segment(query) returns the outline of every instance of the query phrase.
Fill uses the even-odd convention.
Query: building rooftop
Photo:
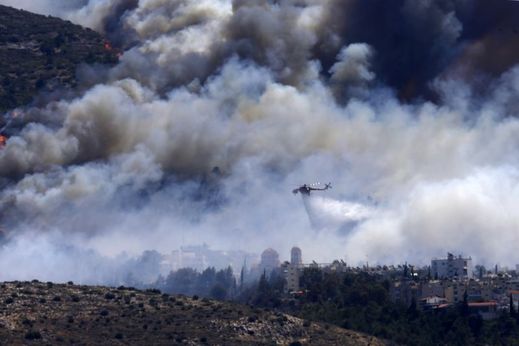
[[[472,302],[468,303],[468,306],[471,307],[484,307],[493,306],[497,306],[497,302],[495,301],[489,301],[485,302]]]

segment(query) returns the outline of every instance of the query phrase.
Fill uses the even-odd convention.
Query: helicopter
[[[300,193],[303,195],[309,196],[312,190],[313,191],[324,191],[332,188],[331,183],[325,184],[323,188],[317,187],[312,187],[315,185],[319,185],[319,183],[315,184],[310,184],[312,185],[304,184],[297,188],[292,191],[294,194]]]

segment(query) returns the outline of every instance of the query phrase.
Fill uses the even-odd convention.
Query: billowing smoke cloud
[[[399,207],[399,209],[377,215],[354,231],[346,248],[355,258],[364,256],[378,260],[385,258],[390,259],[394,257],[394,253],[403,250],[414,256],[434,256],[436,244],[441,244],[446,249],[458,249],[463,248],[466,254],[473,254],[479,261],[491,263],[497,259],[510,264],[516,256],[513,247],[505,244],[515,244],[519,239],[517,231],[519,219],[513,211],[518,192],[518,172],[516,168],[503,166],[499,168],[481,168],[463,178],[421,185],[415,189]]]
[[[133,256],[148,248],[167,253],[182,244],[206,242],[216,248],[238,248],[255,252],[273,246],[287,256],[292,245],[300,245],[306,257],[325,262],[340,257],[353,264],[366,261],[380,263],[409,261],[423,263],[448,251],[465,253],[484,263],[515,264],[514,248],[519,220],[514,210],[519,200],[519,128],[518,113],[519,71],[515,49],[503,47],[498,64],[493,64],[483,48],[496,43],[500,27],[518,7],[508,2],[458,1],[310,1],[149,0],[136,2],[90,0],[68,4],[36,2],[17,5],[67,18],[119,37],[126,50],[118,63],[101,76],[102,80],[73,99],[65,98],[39,109],[20,109],[20,129],[0,151],[0,222],[8,231],[0,256],[0,263],[14,263],[23,256],[24,276],[54,277],[51,271],[41,271],[38,263],[54,264],[76,256],[60,273],[78,282],[111,282],[88,271],[108,273],[123,265],[115,257],[124,251]],[[334,190],[312,194],[303,201],[289,193],[294,187],[318,180],[333,181]],[[481,23],[470,19],[472,13],[483,13],[488,6],[495,6],[490,20]],[[2,266],[1,274],[12,279],[19,267]],[[99,270],[99,262],[107,262],[105,271]]]
[[[337,97],[337,99],[347,99],[354,96],[361,97],[363,93],[368,93],[367,85],[375,79],[375,75],[370,69],[370,60],[373,54],[371,47],[365,44],[360,44],[351,44],[343,48],[337,57],[338,61],[330,68],[331,77],[330,79]]]
[[[409,99],[422,95],[430,96],[429,81],[441,75],[459,74],[458,78],[469,78],[473,84],[488,74],[494,78],[515,65],[519,58],[519,54],[515,40],[518,34],[517,18],[519,9],[515,1],[501,0],[490,2],[482,0],[475,1],[455,0],[401,0],[380,2],[376,0],[333,0],[326,8],[324,24],[321,29],[317,53],[326,69],[334,64],[336,56],[343,46],[353,43],[363,42],[370,45],[376,52],[380,52],[373,61],[373,69],[380,80],[396,89],[400,98]],[[485,83],[478,83],[477,87],[482,87]]]

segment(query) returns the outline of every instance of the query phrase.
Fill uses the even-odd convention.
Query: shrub
[[[61,297],[57,296],[54,296],[53,301],[58,302],[62,301],[61,300]]]
[[[35,331],[28,331],[25,335],[25,339],[30,340],[32,340],[41,339],[42,337],[40,333],[41,332]]]
[[[247,320],[249,323],[252,323],[257,321],[257,317],[255,316],[249,316]]]
[[[111,300],[115,298],[115,295],[113,293],[109,292],[107,292],[104,297],[105,297],[105,299]]]
[[[14,35],[13,35],[9,37],[8,40],[9,43],[18,43],[20,41],[18,37]]]
[[[198,301],[199,297],[198,295],[194,295],[192,298],[192,300],[196,301],[197,299]]]
[[[10,297],[6,299],[5,300],[4,302],[6,305],[14,303],[14,299],[12,297]]]
[[[22,324],[27,325],[32,327],[33,323],[34,322],[28,319],[29,318],[24,318],[22,322]]]
[[[103,310],[101,310],[100,313],[101,316],[106,316],[110,313],[105,309]]]
[[[118,339],[123,339],[123,334],[121,333],[117,333],[116,335],[115,333],[115,338]]]

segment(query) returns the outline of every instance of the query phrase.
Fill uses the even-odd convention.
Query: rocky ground
[[[308,322],[288,315],[231,303],[182,296],[162,294],[155,290],[141,291],[126,287],[113,288],[34,282],[6,282],[0,285],[0,345],[21,345],[34,344],[55,345],[66,344],[89,345],[172,345],[176,344],[197,345],[384,345],[381,341],[369,336],[327,325]]]
[[[84,63],[89,64],[99,63],[104,64],[114,64],[117,60],[117,50],[112,48],[106,40],[96,32],[57,18],[44,16],[0,5],[0,112],[31,102],[35,96],[43,92],[48,93],[72,87],[77,83],[76,72],[78,66]]]

